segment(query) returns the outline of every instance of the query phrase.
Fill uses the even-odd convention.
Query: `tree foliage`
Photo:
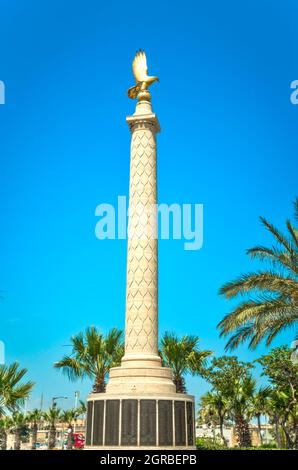
[[[179,393],[186,393],[185,374],[189,373],[193,375],[200,374],[201,370],[205,363],[206,359],[213,353],[208,350],[200,350],[198,345],[200,340],[198,336],[192,335],[188,335],[184,336],[180,339],[173,333],[166,332],[161,340],[160,351],[163,365],[172,369],[173,373],[173,379],[176,386],[176,391]]]
[[[271,386],[271,400],[269,400],[266,411],[271,417],[273,422],[276,426],[276,432],[278,435],[278,426],[282,429],[286,439],[286,447],[298,449],[298,365],[291,360],[291,349],[285,346],[274,349],[269,353],[261,357],[258,361],[263,367],[263,375],[267,376]]]
[[[112,367],[119,366],[124,353],[123,336],[122,330],[114,328],[105,336],[93,326],[86,329],[85,332],[81,332],[71,338],[72,351],[70,355],[66,355],[59,361],[54,364],[54,368],[61,369],[63,373],[67,375],[69,379],[73,381],[87,377],[93,379],[93,392],[105,392],[107,375]]]
[[[297,327],[298,321],[298,229],[290,220],[286,221],[287,234],[284,234],[262,216],[260,221],[273,237],[275,244],[270,248],[260,245],[250,249],[247,252],[251,259],[258,259],[267,264],[264,270],[242,275],[238,278],[225,284],[220,290],[220,294],[229,299],[244,297],[232,312],[226,315],[218,326],[222,335],[226,336],[232,334],[227,344],[226,349],[234,349],[241,343],[248,340],[250,348],[254,348],[265,338],[267,346],[271,344],[272,340],[282,331],[290,327]],[[294,204],[296,224],[298,221],[298,198]]]
[[[205,378],[212,386],[211,392],[214,396],[219,395],[225,406],[225,415],[229,414],[229,418],[234,421],[237,440],[239,447],[251,447],[251,439],[249,429],[249,421],[251,414],[253,399],[256,389],[256,385],[255,381],[252,377],[251,370],[254,365],[240,361],[234,356],[224,356],[219,358],[213,358],[210,366],[206,368],[203,374]]]
[[[20,368],[18,363],[15,362],[10,365],[0,365],[0,417],[7,414],[9,412],[13,412],[18,411],[28,397],[34,385],[33,381],[23,381],[28,370],[24,368]]]

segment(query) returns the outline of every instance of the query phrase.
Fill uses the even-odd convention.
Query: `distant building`
[[[219,426],[211,428],[206,425],[196,426],[196,438],[211,438],[213,439],[220,438],[220,431]],[[237,445],[235,431],[233,426],[223,428],[224,437],[228,443],[228,447],[236,447]],[[272,444],[275,442],[273,437],[270,431],[274,428],[270,425],[264,423],[261,427],[261,431],[263,439],[263,444]],[[258,429],[257,425],[250,425],[250,430],[252,441],[252,446],[257,447],[261,445]]]
[[[57,423],[56,428],[56,448],[62,448],[63,444],[65,440],[65,435],[67,431],[68,427],[68,423]],[[48,444],[49,432],[48,426],[40,424],[37,435],[37,441],[41,448],[45,448]],[[81,418],[77,418],[74,428],[75,433],[83,435],[85,438],[85,419]],[[14,435],[9,433],[7,443],[7,450],[13,449],[14,441]],[[21,444],[21,450],[31,449],[31,438],[30,441]]]

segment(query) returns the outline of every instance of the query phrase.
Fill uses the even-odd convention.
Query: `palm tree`
[[[298,411],[298,405],[297,400],[292,398],[291,393],[273,388],[270,394],[266,408],[266,412],[269,417],[271,422],[275,427],[276,440],[278,448],[298,449],[297,435]]]
[[[263,446],[263,438],[261,430],[261,416],[265,414],[268,406],[268,402],[270,395],[271,391],[270,387],[263,387],[265,388],[260,388],[255,394],[253,398],[253,415],[257,418],[258,432],[261,446],[262,444]]]
[[[6,450],[7,448],[7,440],[8,434],[12,427],[12,421],[10,417],[6,416],[2,416],[0,419],[0,449],[2,450]]]
[[[65,356],[58,362],[54,364],[54,368],[62,369],[62,372],[67,375],[69,379],[73,381],[87,377],[91,378],[94,382],[93,391],[97,393],[105,392],[106,386],[106,378],[111,368],[120,365],[121,359],[124,353],[124,347],[122,337],[122,330],[114,328],[105,336],[93,326],[71,338],[72,347],[72,351],[71,355]]]
[[[25,399],[28,398],[30,392],[33,387],[34,383],[30,381],[26,382],[21,382],[27,372],[27,368],[19,369],[19,363],[15,362],[8,366],[6,365],[0,365],[0,417],[4,415],[8,412],[13,412],[20,409],[18,408],[24,404]]]
[[[49,432],[48,449],[51,450],[56,446],[56,425],[59,420],[60,420],[61,416],[61,411],[58,407],[52,406],[47,412],[43,413],[43,415],[45,419],[49,426]]]
[[[264,338],[269,346],[274,337],[284,329],[297,326],[298,322],[298,229],[288,220],[286,221],[287,235],[285,235],[265,219],[261,217],[261,222],[269,232],[273,235],[276,245],[269,248],[262,246],[257,246],[247,251],[252,259],[256,258],[269,264],[271,268],[243,275],[237,279],[227,283],[220,289],[220,293],[229,299],[239,296],[249,296],[249,298],[243,301],[230,313],[225,316],[218,326],[224,336],[234,333],[228,341],[226,348],[233,349],[246,340],[250,340],[249,347],[254,349]],[[294,202],[295,210],[295,219],[298,223],[298,198]]]
[[[28,420],[27,416],[23,413],[19,412],[15,412],[12,416],[12,428],[15,436],[14,443],[14,450],[20,450],[21,446],[21,437],[23,432],[26,427]]]
[[[224,430],[223,432],[224,425],[224,421],[227,415],[229,408],[229,404],[228,397],[224,396],[224,394],[216,391],[208,392],[205,395],[201,396],[200,403],[200,409],[206,420],[215,421],[219,426],[221,439],[222,443],[226,446],[227,442],[224,436]]]
[[[42,411],[38,409],[34,409],[34,410],[30,412],[28,416],[28,420],[31,424],[31,448],[32,450],[36,450],[38,428],[38,426],[41,421],[43,416]]]
[[[66,423],[68,426],[67,445],[66,443],[67,449],[67,450],[71,450],[73,446],[74,440],[74,430],[73,423],[75,422],[79,415],[79,410],[71,409],[63,412],[60,419],[62,423]]]
[[[249,419],[252,413],[253,405],[253,401],[255,393],[256,381],[250,375],[234,383],[234,384],[229,397],[229,414],[235,423],[235,432],[238,446],[241,448],[250,447],[252,446],[251,437],[249,427]]]
[[[283,440],[281,421],[283,421],[284,413],[285,415],[286,401],[284,395],[275,389],[274,388],[271,392],[266,405],[266,413],[269,417],[270,422],[274,425],[276,443],[278,448],[280,449],[284,447],[284,438]]]
[[[173,380],[176,386],[177,393],[186,393],[185,379],[183,375],[190,373],[193,375],[199,374],[205,362],[206,358],[212,354],[212,352],[208,350],[204,351],[200,351],[198,347],[199,337],[193,335],[183,336],[180,340],[175,334],[166,332],[162,338],[160,352],[163,365],[172,369],[173,373]]]

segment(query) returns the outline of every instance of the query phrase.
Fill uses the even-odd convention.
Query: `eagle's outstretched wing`
[[[143,50],[139,50],[136,54],[135,58],[134,58],[132,66],[133,72],[135,78],[137,83],[141,82],[146,81],[147,77],[148,77],[147,62],[145,53]]]
[[[136,85],[134,86],[130,88],[129,88],[127,93],[129,98],[134,99],[136,99],[137,95],[139,91],[140,87],[139,85]]]

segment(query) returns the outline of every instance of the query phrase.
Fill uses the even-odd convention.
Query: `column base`
[[[155,365],[148,366],[148,363],[136,362],[132,361],[129,363],[123,361],[123,366],[112,368],[109,375],[109,382],[107,386],[107,393],[112,394],[122,393],[120,394],[132,393],[136,394],[153,393],[160,393],[164,394],[171,393],[175,393],[176,389],[172,379],[172,371],[168,368]]]
[[[86,442],[85,450],[121,450],[161,449],[168,450],[195,450],[195,427],[194,396],[175,393],[167,394],[158,393],[128,394],[92,393],[88,398]]]

